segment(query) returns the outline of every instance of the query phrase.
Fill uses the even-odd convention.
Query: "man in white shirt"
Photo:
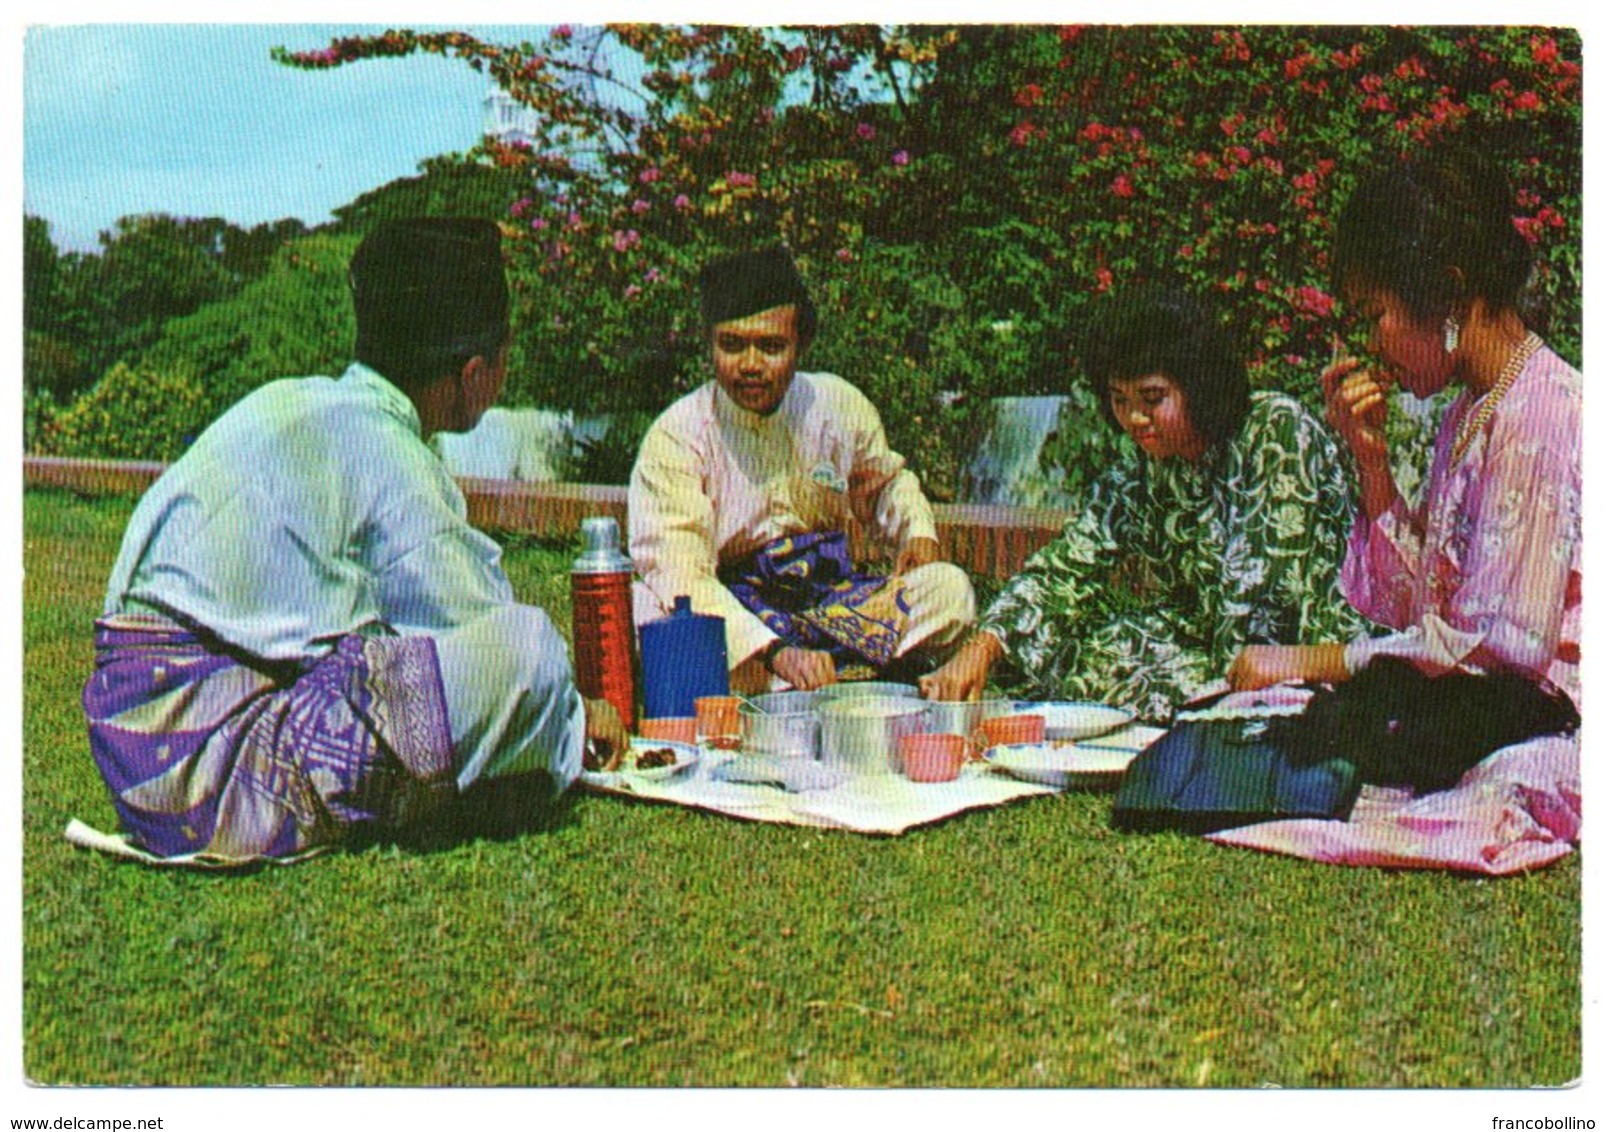
[[[368,235],[353,257],[350,276],[358,329],[354,363],[343,376],[277,380],[253,392],[216,421],[144,496],[130,520],[98,623],[96,669],[83,695],[92,749],[125,829],[148,850],[161,856],[242,860],[397,833],[464,811],[456,796],[490,779],[541,779],[555,793],[577,777],[588,738],[618,756],[626,737],[611,705],[581,699],[572,680],[567,648],[543,611],[516,602],[494,541],[468,526],[463,495],[427,444],[431,433],[469,429],[502,390],[508,334],[508,295],[494,223],[436,219],[389,222]]]
[[[704,315],[715,379],[670,406],[646,433],[631,477],[628,504],[631,555],[642,578],[635,591],[637,625],[667,614],[677,595],[688,595],[695,611],[724,617],[733,689],[748,693],[776,685],[810,689],[871,672],[914,655],[949,648],[975,619],[975,601],[968,577],[955,566],[940,561],[933,513],[913,473],[888,445],[878,412],[856,388],[832,374],[798,372],[798,361],[813,337],[817,313],[790,256],[783,248],[729,256],[706,266],[699,280]],[[894,576],[885,580],[856,573],[847,559],[845,529],[854,518],[895,554]]]

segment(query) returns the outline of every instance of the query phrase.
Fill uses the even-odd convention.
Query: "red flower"
[[[1129,198],[1134,195],[1134,186],[1129,176],[1123,173],[1118,175],[1114,180],[1110,189],[1117,197]]]
[[[1041,87],[1034,83],[1029,83],[1017,90],[1014,95],[1014,101],[1016,105],[1025,108],[1033,107],[1041,100],[1043,92]]]
[[[1513,217],[1512,224],[1528,243],[1537,243],[1543,231],[1544,223],[1536,217]]]
[[[1517,110],[1538,110],[1542,108],[1543,104],[1537,93],[1531,90],[1526,90],[1515,96],[1511,101],[1511,106]]]
[[[1553,37],[1542,41],[1537,37],[1533,37],[1530,42],[1533,60],[1541,65],[1553,63],[1557,60],[1559,53],[1557,45]]]
[[[1033,137],[1043,132],[1040,128],[1028,120],[1020,122],[1011,130],[1010,137],[1011,142],[1017,146],[1023,146],[1029,143]]]

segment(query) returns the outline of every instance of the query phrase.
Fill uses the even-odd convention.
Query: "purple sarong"
[[[124,828],[145,848],[163,857],[200,854],[226,859],[289,855],[345,840],[356,830],[388,831],[405,828],[428,814],[454,792],[452,747],[444,693],[433,642],[423,637],[344,637],[329,656],[284,677],[209,648],[194,636],[161,617],[121,615],[96,622],[96,669],[82,693],[91,748]]]
[[[843,678],[867,677],[893,660],[907,625],[909,610],[901,579],[856,573],[850,559],[846,535],[839,530],[782,537],[744,557],[719,568],[720,581],[787,644],[830,652]]]

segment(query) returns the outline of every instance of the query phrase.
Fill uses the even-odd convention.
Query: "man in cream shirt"
[[[772,249],[728,257],[705,266],[699,280],[715,379],[670,406],[646,433],[631,477],[628,508],[631,555],[642,578],[634,596],[637,625],[667,614],[677,595],[689,595],[694,610],[724,618],[733,690],[751,692],[777,686],[811,689],[893,665],[907,668],[918,655],[951,647],[975,619],[974,594],[964,572],[940,560],[932,509],[901,456],[889,448],[878,412],[854,386],[832,374],[799,372],[796,365],[815,333],[816,311],[787,251]],[[851,517],[895,556],[894,575],[885,580],[857,573],[847,557],[845,532]]]

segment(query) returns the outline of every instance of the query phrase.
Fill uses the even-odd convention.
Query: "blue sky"
[[[434,57],[366,61],[329,71],[303,72],[273,62],[268,53],[275,44],[295,50],[324,47],[333,35],[383,30],[384,25],[244,24],[94,24],[30,27],[25,34],[23,75],[24,211],[48,219],[56,246],[86,251],[119,216],[145,212],[221,217],[244,226],[291,216],[313,224],[329,220],[331,209],[395,178],[412,175],[424,157],[468,148],[479,139],[489,80],[460,62]],[[535,36],[536,27],[476,29],[500,42]]]

